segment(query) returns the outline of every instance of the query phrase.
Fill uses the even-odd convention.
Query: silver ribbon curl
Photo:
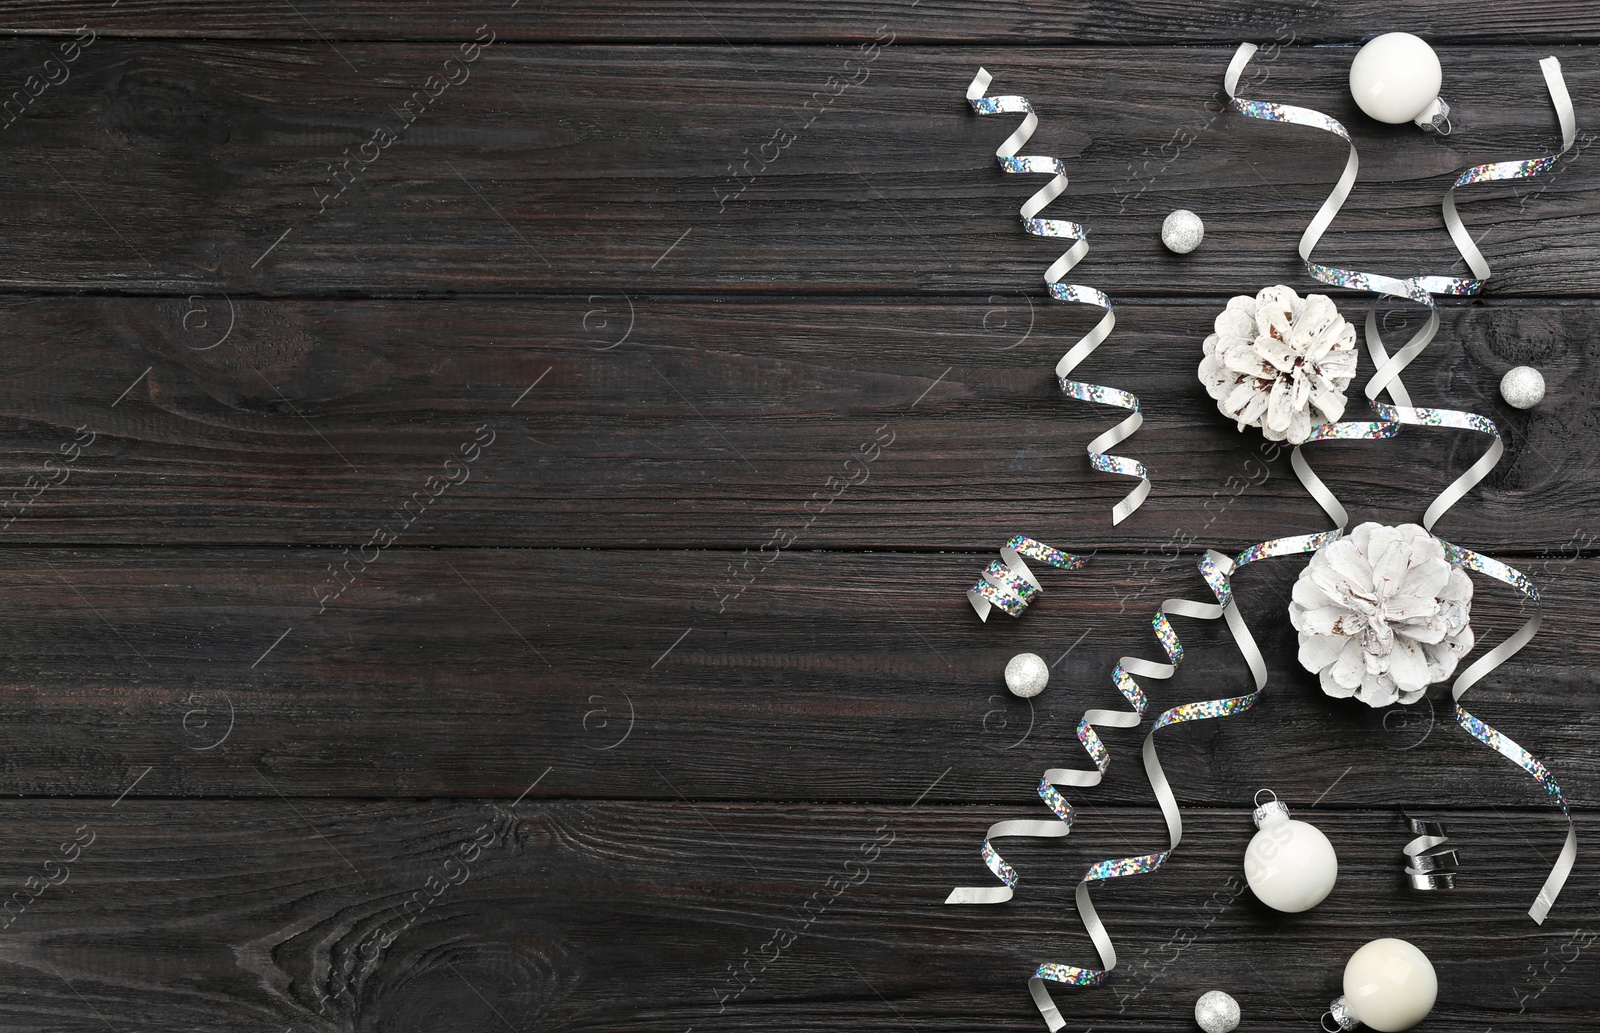
[[[1416,837],[1401,849],[1406,860],[1405,874],[1411,888],[1418,891],[1450,890],[1455,888],[1455,870],[1460,867],[1459,857],[1455,848],[1444,848],[1449,839],[1441,823],[1421,820],[1405,815],[1406,823]]]
[[[1109,337],[1116,323],[1112,302],[1105,294],[1091,287],[1061,282],[1090,251],[1085,227],[1066,220],[1038,218],[1039,213],[1069,186],[1064,163],[1049,156],[1018,156],[1037,128],[1039,119],[1027,98],[1018,95],[984,96],[993,76],[981,67],[966,91],[966,98],[975,114],[1025,113],[1025,119],[994,153],[1004,172],[1049,174],[1054,177],[1023,204],[1019,211],[1027,234],[1072,240],[1073,244],[1050,265],[1043,276],[1050,295],[1057,300],[1097,306],[1105,311],[1100,321],[1059,360],[1054,371],[1063,392],[1078,399],[1131,411],[1129,417],[1097,436],[1086,446],[1091,465],[1099,471],[1138,478],[1140,483],[1112,509],[1112,524],[1117,524],[1139,508],[1152,489],[1147,470],[1140,462],[1108,454],[1107,450],[1130,438],[1143,424],[1140,400],[1130,392],[1071,379],[1072,372]]]
[[[1559,151],[1533,159],[1476,165],[1460,173],[1444,195],[1441,212],[1447,231],[1474,275],[1470,278],[1421,275],[1404,279],[1317,264],[1311,260],[1312,252],[1350,194],[1360,169],[1357,150],[1345,126],[1321,111],[1237,97],[1238,80],[1258,48],[1248,42],[1239,46],[1225,75],[1224,86],[1233,107],[1247,117],[1310,127],[1335,134],[1349,145],[1348,159],[1340,178],[1300,238],[1297,251],[1309,275],[1323,284],[1365,290],[1422,304],[1429,310],[1426,322],[1391,358],[1379,333],[1375,312],[1369,312],[1366,328],[1367,345],[1377,367],[1364,392],[1372,402],[1387,391],[1395,405],[1392,418],[1401,423],[1474,428],[1495,436],[1486,453],[1437,497],[1427,510],[1422,524],[1427,529],[1490,473],[1503,453],[1503,444],[1491,420],[1455,410],[1415,410],[1398,375],[1432,342],[1440,325],[1434,295],[1474,295],[1481,292],[1492,270],[1458,215],[1454,191],[1466,185],[1533,177],[1550,171],[1575,142],[1575,116],[1558,59],[1552,56],[1539,62],[1561,129],[1562,143]],[[1468,424],[1473,418],[1486,426]]]
[[[1079,570],[1089,562],[1089,556],[1066,553],[1025,536],[1017,535],[999,549],[1001,560],[991,561],[972,588],[967,591],[967,598],[982,621],[986,622],[993,606],[1014,617],[1018,617],[1043,589],[1037,578],[1022,558],[1027,557],[1064,570]]]
[[[1480,292],[1492,271],[1458,216],[1453,192],[1461,186],[1537,176],[1551,170],[1575,140],[1575,116],[1558,60],[1552,56],[1539,62],[1561,128],[1562,146],[1556,153],[1522,161],[1476,165],[1462,172],[1447,191],[1441,206],[1445,225],[1475,278],[1420,276],[1404,279],[1320,265],[1311,261],[1311,252],[1347,198],[1360,168],[1356,149],[1343,125],[1329,116],[1310,109],[1238,98],[1238,80],[1257,47],[1246,42],[1239,47],[1226,73],[1224,85],[1234,109],[1251,118],[1309,126],[1336,134],[1349,145],[1349,157],[1337,184],[1302,235],[1297,251],[1309,275],[1323,283],[1366,290],[1423,304],[1430,311],[1423,327],[1390,358],[1378,330],[1375,313],[1370,312],[1366,325],[1367,346],[1377,368],[1364,390],[1386,423],[1471,429],[1494,438],[1485,453],[1433,500],[1422,517],[1427,531],[1459,500],[1486,477],[1503,455],[1504,445],[1495,423],[1482,415],[1460,411],[1414,407],[1399,374],[1432,342],[1440,323],[1433,294],[1472,295]],[[1463,730],[1528,771],[1557,801],[1569,823],[1564,847],[1528,914],[1541,925],[1576,861],[1576,836],[1568,802],[1546,767],[1524,749],[1459,706],[1462,697],[1477,681],[1509,660],[1537,633],[1543,616],[1537,611],[1523,627],[1468,668],[1452,685],[1457,723]],[[1499,561],[1445,542],[1451,561],[1496,578],[1538,605],[1538,592],[1523,574]],[[1376,401],[1385,392],[1394,405]]]
[[[1165,614],[1169,613],[1204,620],[1225,619],[1237,646],[1249,665],[1255,689],[1246,695],[1190,703],[1167,710],[1156,718],[1140,749],[1143,765],[1167,826],[1169,846],[1161,852],[1105,860],[1087,869],[1075,888],[1073,900],[1104,967],[1097,969],[1057,963],[1040,964],[1028,982],[1029,993],[1051,1032],[1066,1025],[1046,985],[1050,982],[1081,986],[1097,985],[1105,980],[1117,964],[1115,949],[1092,901],[1088,887],[1094,882],[1156,871],[1180,845],[1183,830],[1181,815],[1175,796],[1161,766],[1155,747],[1155,733],[1165,727],[1190,721],[1230,716],[1250,709],[1260,697],[1267,681],[1265,661],[1233,600],[1228,578],[1235,568],[1235,561],[1212,550],[1201,560],[1199,569],[1217,601],[1213,605],[1180,599],[1167,599],[1151,623],[1170,660],[1164,665],[1125,656],[1112,675],[1114,682],[1142,715],[1145,695],[1131,674],[1160,679],[1170,678],[1184,658],[1183,647]],[[1080,781],[1059,780],[1066,784],[1094,785],[1100,780],[1094,773],[1051,771],[1045,775],[1071,775]],[[1109,759],[1090,750],[1102,774]]]

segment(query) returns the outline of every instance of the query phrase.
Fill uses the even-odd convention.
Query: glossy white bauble
[[[1351,66],[1350,89],[1359,107],[1372,118],[1386,123],[1399,124],[1413,121],[1425,111],[1439,95],[1442,79],[1442,71],[1437,55],[1425,41],[1409,33],[1395,32],[1378,36],[1362,47]]]
[[[1428,1015],[1436,1000],[1438,985],[1434,968],[1424,953],[1410,942],[1396,938],[1383,938],[1369,942],[1354,953],[1347,964],[1343,978],[1345,1006],[1355,1018],[1379,1033],[1395,1033],[1413,1027]]]
[[[1283,912],[1296,913],[1310,909],[1326,898],[1336,882],[1338,867],[1335,851],[1324,834],[1309,823],[1283,817],[1267,819],[1247,847],[1244,864],[1247,882],[1257,897],[1268,906]]]

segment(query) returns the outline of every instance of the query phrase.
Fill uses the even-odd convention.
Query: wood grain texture
[[[1088,963],[1093,951],[1070,909],[1071,880],[1091,862],[1166,842],[1159,818],[1146,811],[1086,810],[1068,840],[1009,843],[1024,880],[1013,903],[994,908],[942,906],[948,887],[980,874],[971,809],[744,805],[363,801],[146,802],[129,799],[113,810],[104,800],[3,805],[10,843],[4,876],[25,902],[27,878],[66,877],[11,917],[3,951],[12,990],[0,1003],[0,1028],[65,1030],[174,1030],[656,1030],[761,1028],[961,1031],[979,1022],[1027,1030],[1036,1020],[1023,981],[1041,960]],[[1187,1031],[1201,990],[1226,986],[1257,1027],[1299,1029],[1335,995],[1348,953],[1377,933],[1403,934],[1433,957],[1441,992],[1427,1028],[1454,1033],[1530,1021],[1577,1029],[1592,1011],[1595,875],[1581,869],[1542,929],[1522,914],[1538,883],[1523,840],[1549,838],[1539,821],[1485,809],[1440,813],[1470,869],[1457,892],[1415,895],[1399,888],[1399,848],[1408,836],[1397,812],[1301,808],[1337,844],[1342,868],[1334,894],[1315,911],[1290,917],[1265,910],[1240,883],[1240,857],[1252,832],[1245,806],[1188,813],[1186,844],[1159,873],[1100,884],[1094,895],[1122,959],[1110,986],[1057,994],[1072,1029]],[[94,836],[71,865],[44,868],[62,842]],[[774,929],[795,934],[782,949]],[[1463,911],[1476,935],[1462,936]]]
[[[1200,341],[1227,297],[1281,281],[1310,289],[1293,247],[1346,160],[1334,137],[1224,113],[1219,82],[1238,39],[1294,43],[1260,55],[1250,96],[1314,106],[1347,122],[1362,152],[1361,181],[1317,257],[1400,276],[1463,270],[1439,220],[1442,191],[1462,166],[1547,154],[1557,131],[1535,62],[1558,53],[1579,112],[1580,146],[1544,180],[1461,191],[1462,217],[1496,269],[1486,299],[1446,302],[1440,341],[1406,378],[1419,401],[1486,412],[1504,428],[1509,456],[1439,531],[1520,565],[1544,591],[1545,632],[1468,698],[1473,711],[1550,764],[1589,844],[1600,808],[1591,609],[1600,580],[1594,311],[1600,289],[1593,4],[1238,3],[864,2],[517,4],[0,2],[0,127],[8,155],[0,177],[0,721],[4,721],[0,1031],[643,1031],[1039,1029],[1023,980],[1040,961],[1092,962],[1069,892],[1089,863],[1163,848],[1167,835],[1137,758],[1141,730],[1103,731],[1113,759],[1103,785],[1077,793],[1071,838],[1001,844],[1024,882],[1005,908],[945,908],[949,887],[990,882],[978,848],[990,822],[1047,816],[1034,791],[1044,767],[1089,765],[1073,733],[1084,709],[1120,705],[1108,675],[1121,656],[1160,657],[1148,618],[1164,598],[1205,598],[1196,553],[1326,526],[1287,468],[1219,417],[1194,378]],[[1443,991],[1427,1030],[1591,1029],[1599,881],[1589,848],[1544,927],[1525,917],[1566,825],[1529,775],[1455,729],[1446,695],[1390,713],[1327,699],[1298,664],[1284,599],[1300,559],[1249,567],[1236,586],[1272,678],[1253,713],[1162,730],[1156,743],[1184,812],[1186,841],[1163,871],[1094,890],[1123,962],[1110,987],[1059,994],[1070,1032],[1191,1029],[1194,997],[1216,987],[1240,998],[1249,1028],[1310,1028],[1359,943],[1402,934],[1433,956]],[[1044,180],[999,173],[991,155],[1015,120],[972,116],[961,93],[981,64],[1043,115],[1032,152],[1062,157],[1073,184],[1047,214],[1087,224],[1094,249],[1074,277],[1118,299],[1118,332],[1082,373],[1141,395],[1149,422],[1123,449],[1156,473],[1152,501],[1119,528],[1107,516],[1129,482],[1089,472],[1082,449],[1117,413],[1061,398],[1049,370],[1094,314],[1041,300],[1041,272],[1060,249],[1022,233],[1015,209]],[[1393,443],[1317,445],[1312,462],[1359,519],[1408,520],[1484,447],[1481,436],[1411,429]],[[1341,883],[1323,907],[1294,918],[1265,912],[1238,883],[1250,793],[1270,786],[1337,844]],[[1347,99],[1351,43],[1395,27],[1438,42],[1458,131],[1445,140],[1368,122]],[[1095,554],[1083,572],[1043,571],[1046,593],[1021,620],[976,621],[961,592],[1015,532]],[[1154,709],[1243,692],[1248,675],[1223,627],[1179,619],[1187,659],[1174,680],[1146,685]],[[1446,822],[1468,865],[1457,893],[1415,896],[1400,889],[1401,808]],[[1473,617],[1481,654],[1530,615],[1510,592],[1481,579]],[[1026,649],[1054,664],[1050,689],[1029,704],[1003,692],[1004,660]],[[1495,382],[1519,362],[1544,369],[1551,396],[1527,414],[1500,405]],[[1159,248],[1159,220],[1180,206],[1206,218],[1206,246],[1181,260]],[[1385,315],[1392,340],[1418,319]],[[776,928],[801,930],[771,958]]]
[[[13,733],[5,767],[14,794],[109,794],[151,765],[138,793],[168,796],[273,796],[258,770],[292,795],[517,797],[547,764],[568,772],[539,792],[591,798],[906,802],[948,768],[927,802],[1029,802],[1045,767],[1090,767],[1073,729],[1086,708],[1125,707],[1109,676],[1120,656],[1162,657],[1148,620],[1164,598],[1210,599],[1188,556],[1169,559],[1100,553],[1083,572],[1044,572],[1046,593],[1022,619],[976,620],[962,593],[993,554],[843,554],[793,548],[734,582],[731,552],[592,550],[381,550],[370,564],[326,549],[9,549],[0,554],[8,600],[0,718]],[[1268,662],[1273,688],[1253,713],[1164,730],[1158,748],[1181,800],[1224,805],[1266,780],[1288,799],[1314,800],[1345,770],[1340,800],[1361,807],[1405,804],[1525,806],[1559,824],[1533,779],[1454,727],[1447,698],[1390,713],[1326,698],[1297,662],[1284,599],[1302,564],[1291,559],[1249,567],[1236,587]],[[1472,694],[1474,712],[1549,762],[1577,808],[1600,801],[1589,656],[1596,633],[1585,617],[1600,577],[1600,560],[1561,558],[1529,566],[1545,592],[1546,632]],[[1174,681],[1147,685],[1153,709],[1244,693],[1249,675],[1223,627],[1180,619],[1188,661]],[[1115,775],[1087,801],[1147,805],[1151,795],[1137,759],[1142,732],[1108,730]],[[1473,617],[1481,653],[1529,617],[1509,591],[1482,582]],[[1027,649],[1055,664],[1051,688],[1031,705],[1004,694],[1000,673],[1007,658]]]
[[[556,47],[496,43],[469,66],[445,66],[458,45],[147,43],[102,39],[81,54],[68,81],[43,93],[7,131],[10,158],[0,183],[10,257],[0,285],[14,289],[229,295],[483,293],[989,293],[1033,286],[1060,248],[1022,233],[1015,209],[1043,180],[1000,173],[991,154],[1016,120],[973,116],[961,94],[980,63],[998,75],[996,89],[1029,94],[1046,120],[1031,147],[1066,160],[1074,185],[1049,211],[1089,226],[1094,249],[1075,277],[1113,294],[1223,295],[1304,279],[1294,244],[1343,169],[1347,149],[1334,135],[1223,114],[1220,89],[1228,48],[1079,49],[955,49],[890,45],[865,65],[856,49]],[[1318,254],[1323,261],[1404,275],[1461,268],[1438,209],[1450,175],[1476,162],[1537,157],[1552,150],[1557,128],[1532,51],[1468,46],[1450,53],[1451,97],[1461,128],[1446,141],[1359,118],[1347,96],[1348,49],[1317,48],[1261,66],[1270,98],[1313,105],[1347,121],[1364,151],[1361,182]],[[1541,182],[1463,188],[1461,212],[1495,268],[1495,295],[1582,296],[1599,291],[1596,168],[1586,148]],[[1159,220],[1177,206],[1200,211],[1209,228],[1206,246],[1185,260],[1162,251]],[[1586,126],[1600,75],[1580,50],[1556,48]],[[49,56],[42,43],[10,43],[4,59],[22,69]],[[444,74],[463,80],[430,98],[424,84]]]
[[[1084,377],[1137,392],[1147,424],[1120,451],[1150,466],[1155,491],[1135,517],[1113,528],[1108,512],[1132,482],[1091,471],[1084,448],[1120,411],[1061,397],[1051,372],[1055,358],[1093,322],[1093,311],[1051,303],[1023,285],[1000,295],[930,300],[704,300],[611,294],[568,298],[431,301],[299,301],[208,298],[17,298],[0,304],[0,525],[8,543],[328,544],[358,547],[437,475],[459,479],[399,532],[399,544],[761,548],[778,529],[799,527],[803,548],[989,550],[1019,531],[1079,549],[1167,550],[1243,546],[1325,523],[1281,452],[1221,417],[1194,375],[1202,340],[1223,300],[1120,306],[1117,333],[1082,368]],[[1490,479],[1451,512],[1440,531],[1474,548],[1527,556],[1593,548],[1600,427],[1591,408],[1600,374],[1583,347],[1597,332],[1592,306],[1494,301],[1448,305],[1438,340],[1406,377],[1419,401],[1485,413],[1502,427],[1510,450]],[[1313,445],[1307,455],[1357,518],[1407,522],[1489,446],[1482,434],[1413,428],[1391,442]],[[1519,362],[1543,368],[1551,394],[1537,409],[1519,413],[1499,400],[1498,378]],[[81,428],[98,435],[64,475],[43,470]],[[446,475],[443,464],[479,438],[489,442],[468,471]],[[1420,319],[1385,316],[1390,339],[1401,340]],[[1362,298],[1339,294],[1346,316],[1363,321]],[[852,482],[823,512],[809,513],[834,494],[829,477]],[[888,443],[869,468],[858,461],[880,438]],[[28,505],[30,477],[52,485]]]
[[[111,7],[89,0],[59,0],[48,5],[9,0],[0,4],[0,20],[12,34],[57,35],[86,22],[108,36],[142,38],[237,38],[426,41],[466,37],[489,19],[509,38],[526,41],[588,41],[610,43],[853,42],[870,38],[879,24],[889,23],[906,39],[923,43],[978,42],[1031,45],[1237,42],[1244,39],[1347,43],[1386,31],[1417,31],[1433,41],[1476,41],[1514,47],[1554,41],[1573,43],[1600,39],[1600,16],[1583,0],[1497,0],[1472,4],[1469,17],[1458,4],[1432,0],[1396,5],[1367,0],[1335,4],[1317,0],[1282,0],[1267,4],[1234,0],[1204,5],[1163,0],[1132,5],[1099,0],[1068,5],[1037,0],[920,0],[914,4],[833,0],[768,4],[758,9],[729,0],[628,0],[550,5],[505,3],[488,6],[453,0],[391,4],[329,0],[300,0],[293,5],[200,3],[196,0],[123,0]]]

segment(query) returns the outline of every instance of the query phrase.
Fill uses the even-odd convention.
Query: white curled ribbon
[[[1147,470],[1141,462],[1108,454],[1107,450],[1128,439],[1143,425],[1139,398],[1129,392],[1071,379],[1072,372],[1109,337],[1116,323],[1111,299],[1095,288],[1061,282],[1088,253],[1087,230],[1079,224],[1064,220],[1038,218],[1039,213],[1068,187],[1065,164],[1052,156],[1018,156],[1038,126],[1038,118],[1027,98],[1018,95],[984,96],[993,77],[981,67],[965,93],[972,110],[979,115],[1024,113],[1023,123],[994,151],[1001,168],[1008,173],[1036,173],[1054,176],[1021,206],[1020,213],[1027,234],[1071,240],[1073,244],[1050,265],[1043,276],[1049,293],[1057,300],[1097,306],[1105,310],[1101,320],[1058,361],[1055,372],[1062,391],[1078,399],[1128,410],[1130,416],[1096,437],[1086,446],[1091,465],[1099,471],[1137,478],[1140,483],[1112,509],[1112,524],[1117,524],[1139,508],[1152,489]]]
[[[997,607],[1013,617],[1020,616],[1036,595],[1043,593],[1041,584],[1022,558],[1026,557],[1063,570],[1079,570],[1088,563],[1090,557],[1061,551],[1020,534],[1012,538],[999,549],[1001,559],[992,562],[987,566],[974,586],[966,592],[967,597],[980,619],[986,622],[992,608]]]
[[[1239,47],[1225,75],[1225,88],[1235,109],[1249,117],[1316,128],[1339,135],[1350,147],[1347,163],[1336,185],[1302,235],[1298,251],[1309,275],[1325,284],[1360,289],[1417,302],[1430,310],[1424,326],[1390,358],[1378,330],[1375,314],[1370,312],[1366,324],[1367,346],[1377,368],[1364,391],[1386,423],[1470,429],[1493,437],[1489,449],[1427,506],[1422,525],[1428,530],[1462,497],[1485,478],[1505,452],[1497,425],[1479,413],[1415,407],[1399,375],[1433,340],[1440,322],[1433,294],[1470,295],[1479,293],[1492,270],[1459,218],[1453,192],[1463,185],[1533,177],[1550,171],[1576,139],[1575,114],[1556,57],[1539,62],[1561,128],[1562,144],[1558,152],[1532,159],[1476,165],[1462,172],[1447,190],[1442,205],[1444,224],[1475,277],[1418,276],[1404,279],[1320,265],[1311,261],[1312,251],[1348,196],[1360,168],[1356,149],[1347,131],[1337,120],[1311,109],[1239,98],[1236,93],[1240,76],[1257,48],[1246,42]],[[1462,708],[1459,699],[1472,685],[1515,655],[1537,631],[1542,619],[1538,611],[1523,627],[1468,668],[1452,685],[1457,723],[1469,734],[1525,769],[1556,799],[1569,823],[1564,848],[1528,913],[1536,923],[1542,923],[1576,861],[1576,834],[1567,800],[1545,766],[1524,749]],[[1538,605],[1538,591],[1519,571],[1489,557],[1445,543],[1452,561],[1503,582]],[[1311,489],[1302,470],[1296,450],[1296,470]],[[1303,538],[1309,552],[1316,535]],[[1385,392],[1394,404],[1376,401]]]

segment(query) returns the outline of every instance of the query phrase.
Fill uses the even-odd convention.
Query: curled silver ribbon
[[[1317,264],[1311,260],[1312,252],[1350,194],[1358,174],[1360,158],[1345,126],[1321,111],[1237,97],[1238,81],[1257,48],[1246,42],[1238,48],[1225,75],[1225,89],[1234,108],[1249,118],[1313,127],[1339,136],[1350,147],[1346,165],[1337,183],[1302,235],[1297,250],[1308,274],[1323,284],[1358,289],[1411,301],[1428,307],[1428,319],[1391,359],[1379,333],[1375,313],[1370,312],[1366,325],[1367,345],[1377,367],[1364,392],[1371,401],[1387,390],[1395,406],[1384,418],[1419,425],[1463,427],[1491,434],[1494,438],[1487,452],[1431,503],[1422,522],[1427,529],[1492,470],[1503,453],[1503,444],[1492,422],[1475,414],[1446,410],[1414,409],[1399,375],[1433,341],[1439,326],[1438,310],[1432,295],[1474,295],[1481,292],[1492,271],[1460,219],[1454,193],[1461,186],[1531,177],[1550,171],[1574,142],[1576,133],[1573,107],[1556,57],[1548,57],[1539,63],[1561,126],[1562,146],[1556,153],[1521,161],[1477,165],[1463,171],[1446,191],[1442,205],[1444,225],[1475,277],[1417,276],[1404,279]]]
[[[1042,593],[1042,586],[1022,557],[1046,563],[1059,569],[1070,570],[1080,569],[1088,563],[1089,556],[1066,553],[1020,534],[1012,538],[999,549],[1001,560],[991,561],[972,588],[967,591],[967,597],[980,619],[986,622],[992,607],[997,607],[1013,617],[1020,616],[1036,595]]]
[[[1448,890],[1455,888],[1455,870],[1461,866],[1456,849],[1444,847],[1448,840],[1443,824],[1405,816],[1406,823],[1416,837],[1401,848],[1406,861],[1405,874],[1411,888],[1418,891]]]
[[[1212,550],[1201,560],[1200,570],[1217,601],[1213,605],[1180,599],[1167,599],[1151,623],[1170,661],[1164,665],[1125,656],[1113,673],[1113,682],[1142,716],[1144,693],[1132,675],[1161,679],[1171,677],[1184,657],[1183,647],[1165,614],[1169,613],[1204,620],[1225,619],[1241,653],[1247,659],[1256,688],[1246,695],[1190,703],[1169,709],[1156,718],[1141,747],[1143,765],[1168,828],[1169,846],[1155,853],[1104,860],[1086,870],[1075,888],[1073,901],[1104,967],[1097,969],[1058,963],[1040,964],[1028,982],[1029,993],[1051,1032],[1066,1024],[1047,988],[1047,982],[1090,987],[1104,981],[1117,964],[1115,949],[1090,897],[1089,887],[1092,882],[1156,871],[1171,855],[1182,840],[1182,821],[1176,798],[1160,764],[1155,745],[1155,734],[1162,728],[1194,720],[1225,717],[1251,709],[1266,685],[1266,664],[1231,596],[1227,581],[1235,561]],[[1058,778],[1064,784],[1092,785],[1100,781],[1096,773],[1051,771],[1045,777],[1070,775],[1081,781]],[[1100,754],[1090,750],[1102,774],[1108,761],[1102,745]]]
[[[1329,116],[1310,109],[1238,98],[1238,80],[1257,47],[1246,42],[1239,47],[1225,75],[1225,88],[1235,109],[1251,118],[1309,126],[1336,134],[1349,145],[1349,157],[1340,179],[1301,237],[1298,251],[1309,275],[1322,283],[1364,290],[1417,302],[1430,310],[1424,326],[1391,358],[1378,332],[1375,313],[1370,313],[1366,324],[1367,346],[1377,368],[1364,391],[1386,423],[1470,429],[1493,437],[1489,449],[1428,505],[1422,524],[1428,531],[1457,502],[1486,477],[1505,452],[1497,426],[1485,416],[1461,411],[1414,407],[1399,375],[1433,339],[1440,323],[1433,294],[1468,295],[1479,293],[1490,273],[1489,265],[1461,222],[1454,201],[1455,189],[1469,184],[1526,178],[1549,172],[1575,141],[1575,116],[1557,58],[1549,57],[1539,62],[1562,132],[1562,147],[1556,153],[1522,161],[1476,165],[1459,174],[1441,202],[1445,225],[1475,278],[1420,276],[1404,279],[1320,265],[1311,261],[1312,251],[1346,199],[1360,169],[1356,149],[1343,125]],[[1472,685],[1515,655],[1538,630],[1542,617],[1538,611],[1523,627],[1472,665],[1451,685],[1458,726],[1526,770],[1556,799],[1569,823],[1564,848],[1528,914],[1541,925],[1576,861],[1576,837],[1568,803],[1546,767],[1520,746],[1460,707],[1460,698]],[[1520,572],[1498,561],[1445,542],[1452,561],[1500,580],[1538,605],[1538,591]],[[1394,405],[1377,402],[1378,395],[1386,392]]]
[[[1537,632],[1542,622],[1537,589],[1524,574],[1497,560],[1445,542],[1446,556],[1464,568],[1477,571],[1504,583],[1535,604],[1535,613],[1521,628],[1480,658],[1457,677],[1451,689],[1457,723],[1465,732],[1524,769],[1553,797],[1568,822],[1568,829],[1563,848],[1528,912],[1529,917],[1538,924],[1542,924],[1575,865],[1577,846],[1575,827],[1569,805],[1560,787],[1544,764],[1514,741],[1477,718],[1459,704],[1464,694],[1483,677],[1505,663],[1525,646]]]
[[[944,904],[997,904],[1009,901],[1020,876],[994,849],[992,840],[1004,837],[1060,838],[1069,834],[1076,812],[1055,787],[1065,785],[1086,788],[1099,784],[1110,764],[1110,753],[1093,726],[1137,728],[1147,707],[1147,697],[1126,669],[1155,678],[1168,678],[1182,658],[1182,648],[1160,611],[1156,618],[1157,633],[1168,648],[1169,665],[1152,664],[1136,658],[1124,658],[1114,673],[1113,682],[1132,708],[1129,712],[1094,708],[1084,712],[1075,734],[1096,768],[1092,771],[1055,768],[1045,770],[1036,792],[1059,820],[1011,820],[995,823],[987,831],[981,852],[985,864],[1004,885],[1000,887],[956,887],[949,893]],[[1182,614],[1195,605],[1182,600],[1167,601]]]
[[[1024,227],[1030,235],[1071,240],[1073,245],[1050,265],[1043,276],[1050,295],[1057,300],[1097,306],[1105,310],[1099,322],[1058,361],[1055,372],[1062,391],[1078,399],[1128,410],[1131,415],[1086,445],[1091,465],[1099,471],[1138,478],[1140,483],[1112,509],[1114,526],[1138,509],[1152,488],[1145,465],[1127,458],[1110,455],[1107,450],[1131,437],[1142,425],[1141,403],[1135,395],[1118,389],[1074,380],[1070,374],[1110,336],[1116,322],[1111,299],[1092,287],[1061,282],[1088,253],[1087,230],[1079,224],[1064,220],[1038,218],[1039,213],[1068,187],[1065,164],[1054,157],[1017,155],[1038,127],[1038,118],[1027,98],[1018,95],[984,96],[993,76],[981,67],[966,91],[966,98],[975,114],[1024,113],[1023,123],[994,151],[1001,168],[1008,173],[1036,173],[1052,175],[1052,179],[1019,208]]]

